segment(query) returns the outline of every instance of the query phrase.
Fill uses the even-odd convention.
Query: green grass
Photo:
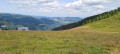
[[[120,52],[120,33],[104,33],[90,32],[74,31],[57,31],[59,32],[51,31],[42,31],[44,32],[40,31],[0,31],[0,54],[99,54],[112,53],[116,50],[114,49],[117,49],[119,54]]]
[[[119,14],[109,18],[105,19],[95,22],[84,25],[84,26],[88,26],[92,28],[92,29],[89,30],[91,31],[104,32],[120,32],[120,12]]]
[[[84,25],[84,26],[68,30],[62,31],[0,31],[0,54],[120,54],[120,22],[120,15],[116,15],[110,18],[88,24]],[[86,27],[87,26],[89,27]]]

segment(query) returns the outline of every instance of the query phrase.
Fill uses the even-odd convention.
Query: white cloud
[[[97,5],[101,4],[110,3],[112,1],[108,0],[83,0],[84,3],[88,5]]]
[[[20,7],[28,8],[32,10],[37,11],[44,13],[45,11],[45,13],[48,12],[50,13],[51,11],[51,13],[56,12],[66,12],[73,13],[77,13],[82,12],[80,13],[85,12],[89,12],[98,13],[105,12],[103,10],[108,7],[105,6],[105,4],[108,4],[114,1],[115,0],[79,0],[69,3],[63,4],[58,2],[58,0],[10,0],[10,3],[18,5]]]
[[[103,9],[106,8],[102,5],[94,5],[94,7],[99,9]]]
[[[10,3],[18,5],[19,7],[27,8],[32,10],[39,11],[39,12],[50,12],[50,11],[56,11],[56,8],[58,8],[57,10],[59,10],[61,7],[59,7],[60,6],[59,3],[56,1],[55,0],[10,0]],[[59,8],[58,7],[59,7]]]
[[[79,0],[71,3],[66,4],[66,7],[72,10],[75,10],[72,12],[98,12],[99,13],[104,11],[97,11],[99,10],[107,8],[102,4],[108,4],[112,2],[109,0]]]
[[[32,3],[32,4],[45,3],[49,3],[55,1],[53,0],[10,0],[11,3],[15,3],[22,4],[28,4]]]
[[[55,2],[52,0],[10,0],[10,3],[23,6],[25,5],[30,6],[36,6],[40,4],[48,3]]]
[[[74,1],[76,2],[66,4],[66,7],[74,6],[78,6],[83,5],[82,2],[82,0],[78,0],[80,1]]]
[[[104,10],[98,10],[96,11],[92,12],[95,14],[105,12]]]

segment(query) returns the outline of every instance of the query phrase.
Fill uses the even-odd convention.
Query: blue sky
[[[119,6],[120,8],[120,0],[1,0],[0,3],[0,13],[7,13],[22,14],[27,15],[42,16],[57,17],[83,17],[81,18],[87,17],[93,15],[99,14],[104,12],[107,11],[113,10],[118,8]]]

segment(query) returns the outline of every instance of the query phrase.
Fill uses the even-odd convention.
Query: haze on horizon
[[[82,18],[97,14],[112,10],[117,9],[119,6],[120,8],[120,0],[1,0],[0,3],[0,13],[8,13],[23,14],[27,15],[42,16],[57,17],[69,17],[67,16],[72,17],[84,17]]]

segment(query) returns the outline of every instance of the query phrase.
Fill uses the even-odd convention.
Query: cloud
[[[10,3],[18,5],[25,6],[25,5],[28,6],[36,6],[40,4],[48,3],[55,2],[52,0],[10,0]]]
[[[54,1],[52,0],[10,0],[11,3],[24,4],[31,4],[29,3],[33,4],[44,3],[49,3]]]
[[[74,13],[80,13],[89,12],[93,13],[91,12],[95,13],[99,13],[104,12],[104,9],[109,8],[104,5],[109,4],[114,1],[116,0],[76,0],[78,1],[75,0],[74,2],[70,2],[69,4],[69,2],[64,4],[59,2],[59,0],[10,0],[10,3],[17,5],[20,7],[28,8],[29,9],[40,12],[44,13],[48,12],[49,13],[59,12],[57,13],[61,12],[65,13],[63,12]]]
[[[102,4],[111,3],[111,1],[109,0],[83,0],[83,4],[84,3],[87,5],[98,5]]]
[[[85,9],[90,7],[99,8],[104,8],[104,6],[100,4],[106,3],[110,3],[110,1],[106,0],[80,0],[70,3],[65,4],[61,4],[58,2],[56,1],[58,0],[10,0],[10,4],[11,3],[15,4],[21,7],[25,7],[23,6],[28,7],[33,7],[31,8],[36,7],[39,9],[46,9],[45,8],[53,10],[53,9],[57,9],[61,10],[66,9],[71,9],[80,10]],[[39,5],[39,8],[38,7]]]
[[[108,7],[104,7],[106,6],[103,4],[108,4],[112,2],[111,0],[79,0],[71,3],[66,4],[66,7],[69,9],[73,10],[73,12],[93,12],[98,13],[105,12],[103,10]]]
[[[99,9],[103,9],[106,8],[102,5],[94,5],[94,7]]]
[[[104,8],[104,6],[102,4],[110,3],[112,1],[104,0],[77,0],[79,1],[74,1],[76,2],[66,4],[66,7],[71,7],[76,9],[76,6],[78,10],[79,9],[83,8],[84,9],[86,7],[92,7],[93,6],[97,8]],[[79,8],[78,9],[78,7],[79,7]]]

